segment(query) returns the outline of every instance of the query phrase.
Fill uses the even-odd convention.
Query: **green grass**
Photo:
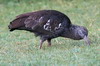
[[[49,0],[22,0],[19,4],[16,0],[10,1],[12,0],[0,0],[0,66],[100,66],[100,0]],[[8,27],[9,22],[13,20],[17,15],[24,13],[38,10],[42,10],[43,9],[54,9],[62,12],[69,16],[73,24],[75,24],[87,27],[89,31],[89,37],[91,41],[91,45],[89,46],[86,45],[83,40],[79,41],[72,40],[70,39],[60,38],[60,37],[53,40],[52,41],[52,46],[50,47],[47,46],[47,42],[44,43],[42,49],[39,49],[39,37],[35,37],[32,33],[24,31],[19,31],[9,32]]]

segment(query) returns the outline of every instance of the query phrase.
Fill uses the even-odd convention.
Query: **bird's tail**
[[[21,28],[23,25],[24,27],[24,24],[25,18],[20,18],[22,19],[19,18],[17,18],[12,21],[10,23],[8,27],[10,30],[10,31],[14,31],[13,30]]]

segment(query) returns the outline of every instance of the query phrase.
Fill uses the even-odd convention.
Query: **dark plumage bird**
[[[8,26],[10,30],[10,31],[19,30],[25,30],[35,33],[36,36],[40,36],[40,50],[42,47],[42,45],[45,40],[47,40],[49,46],[51,46],[51,39],[58,37],[63,37],[72,39],[77,40],[79,40],[84,39],[88,45],[89,44],[90,44],[88,37],[88,31],[85,27],[76,25],[73,25],[68,17],[64,14],[58,11],[54,10],[39,10],[41,11],[32,12],[19,15],[12,21],[11,21],[9,26]]]

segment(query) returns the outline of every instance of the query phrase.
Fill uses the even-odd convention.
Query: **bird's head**
[[[90,40],[88,39],[88,30],[84,27],[83,26],[72,25],[72,27],[70,28],[70,30],[73,35],[75,40],[81,40],[81,39],[84,39],[84,41],[88,44],[90,44]],[[73,33],[74,33],[74,34]]]
[[[88,38],[88,31],[85,27],[81,26],[73,25],[71,27],[64,32],[64,37],[70,38],[75,40],[79,40],[84,39],[84,41],[88,44],[90,44],[90,40]]]

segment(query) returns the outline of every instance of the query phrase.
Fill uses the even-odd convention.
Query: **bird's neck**
[[[73,32],[69,30],[71,29],[65,29],[64,33],[62,34],[61,35],[61,36],[66,38],[70,38],[74,37],[74,33],[71,33]]]
[[[70,28],[66,28],[64,32],[61,36],[67,38],[74,39],[75,40],[79,40],[80,38],[77,33],[77,29],[76,31],[77,26],[76,25],[72,25]]]

